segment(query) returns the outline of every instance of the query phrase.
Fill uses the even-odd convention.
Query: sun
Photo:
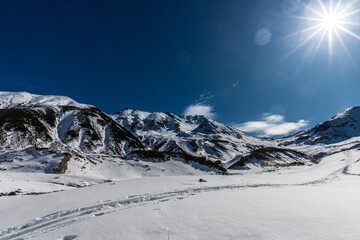
[[[350,53],[346,44],[343,39],[344,34],[348,35],[360,41],[360,36],[353,31],[352,28],[360,26],[359,22],[353,19],[355,16],[360,14],[360,9],[355,9],[355,6],[358,0],[354,0],[346,2],[343,0],[336,1],[332,0],[325,1],[321,0],[314,0],[303,6],[304,8],[305,16],[294,16],[296,18],[306,22],[308,27],[289,35],[304,35],[303,40],[286,56],[290,55],[315,38],[318,42],[314,53],[317,53],[322,44],[327,41],[329,57],[332,55],[334,46],[334,40],[336,40],[342,47],[350,58]]]
[[[341,22],[338,16],[334,14],[331,14],[323,17],[321,22],[323,27],[328,30],[333,30],[339,27],[339,24],[341,24]]]

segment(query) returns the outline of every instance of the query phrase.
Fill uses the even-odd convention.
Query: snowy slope
[[[66,164],[66,171],[63,172],[59,171],[59,163],[68,155],[61,153],[57,154],[45,150],[28,149],[21,151],[0,151],[0,196],[12,193],[23,194],[46,193],[61,190],[65,190],[97,184],[109,181],[118,181],[126,179],[131,179],[149,177],[171,176],[184,175],[208,175],[214,172],[214,169],[199,164],[191,163],[186,163],[180,159],[173,159],[170,161],[161,162],[149,161],[140,161],[137,159],[122,159],[118,157],[103,155],[87,155],[83,159],[78,155],[73,155],[70,160]]]

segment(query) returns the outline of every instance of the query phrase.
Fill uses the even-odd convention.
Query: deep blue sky
[[[288,34],[297,31],[301,24],[292,19],[289,15],[302,14],[302,10],[286,11],[287,2],[280,0],[228,0],[224,1],[206,0],[157,1],[145,0],[115,1],[47,0],[41,1],[14,0],[0,2],[0,65],[1,91],[27,91],[32,93],[66,95],[80,102],[94,105],[108,113],[113,113],[126,107],[149,111],[166,111],[181,114],[188,105],[202,103],[212,106],[217,115],[216,120],[225,123],[240,123],[259,119],[263,113],[283,114],[287,121],[294,122],[303,119],[310,121],[309,126],[328,119],[340,110],[360,104],[360,68],[347,57],[340,45],[334,46],[334,57],[329,64],[326,45],[314,56],[311,41],[285,60],[281,61],[298,43],[299,38],[283,38]],[[271,41],[263,46],[255,43],[255,35],[259,29],[268,29],[272,34]],[[352,38],[344,38],[355,62],[359,62],[359,41]]]

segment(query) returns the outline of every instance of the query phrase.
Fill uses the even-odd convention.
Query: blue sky
[[[147,111],[165,111],[180,114],[203,113],[220,122],[229,124],[245,129],[255,135],[280,136],[325,121],[343,109],[360,104],[360,93],[359,40],[342,32],[343,40],[352,58],[347,55],[339,41],[334,41],[332,54],[329,58],[327,40],[318,45],[320,36],[315,37],[289,56],[289,54],[309,35],[301,34],[286,36],[308,26],[308,22],[293,17],[306,15],[305,6],[312,1],[288,0],[239,0],[213,1],[209,0],[155,1],[80,1],[38,1],[13,0],[0,2],[0,48],[0,74],[2,91],[27,91],[32,93],[66,95],[80,102],[94,105],[108,113],[113,113],[127,107]],[[357,13],[353,16],[357,22]]]

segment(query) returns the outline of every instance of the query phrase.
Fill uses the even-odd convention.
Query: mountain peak
[[[359,119],[360,121],[360,106],[356,106],[349,108],[342,111],[335,115],[331,120],[333,120],[346,117],[348,118],[355,119]]]

